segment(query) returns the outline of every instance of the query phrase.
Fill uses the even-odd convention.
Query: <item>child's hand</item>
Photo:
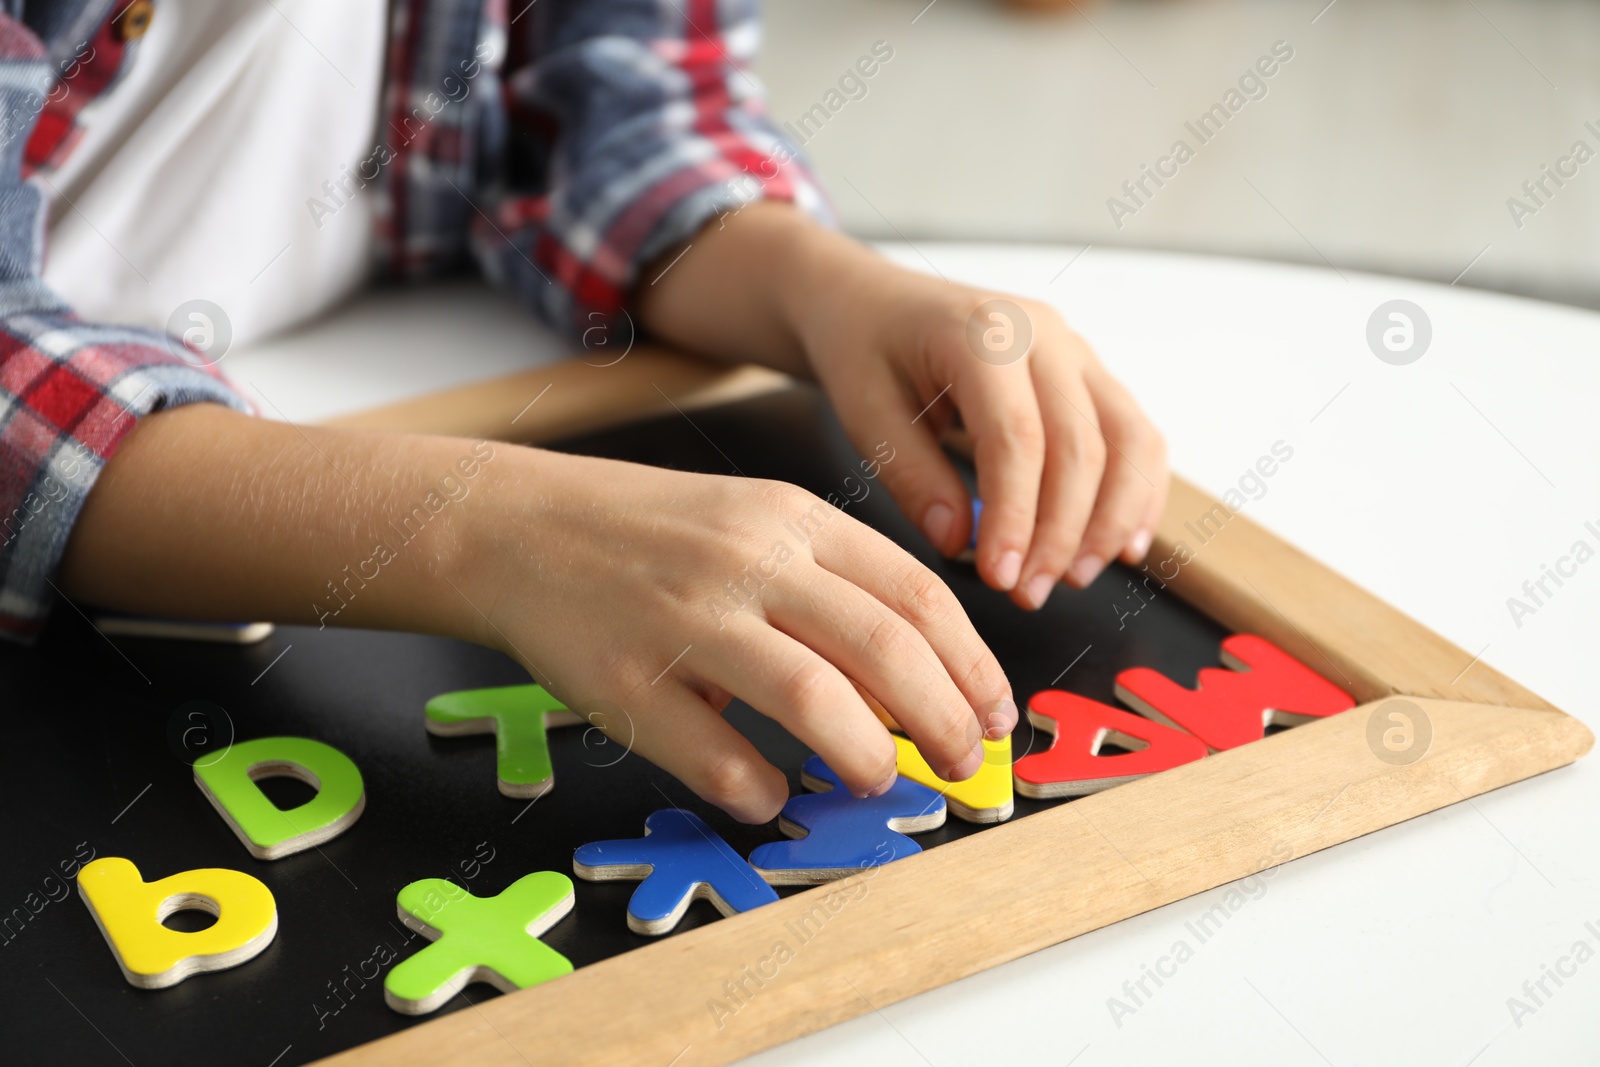
[[[568,705],[738,818],[760,823],[774,817],[788,798],[785,779],[720,714],[734,696],[782,723],[860,793],[887,788],[894,776],[896,746],[851,682],[859,683],[885,706],[941,775],[969,778],[982,763],[981,737],[1009,734],[1018,717],[1007,679],[944,583],[893,543],[802,489],[776,482],[702,475],[458,439],[293,426],[198,403],[143,418],[102,473],[78,522],[60,580],[68,595],[122,610],[194,618],[251,618],[430,631],[478,641],[514,656]]]
[[[788,798],[786,780],[720,714],[734,696],[777,720],[818,753],[858,795],[887,789],[894,777],[896,751],[889,735],[850,682],[859,682],[886,707],[941,776],[969,778],[982,762],[981,737],[1009,734],[1018,717],[1005,676],[945,583],[892,542],[806,491],[784,483],[683,473],[613,461],[521,451],[493,471],[493,509],[464,534],[463,592],[485,613],[471,636],[521,659],[533,675],[611,736],[677,776],[699,795],[749,822],[773,818]]]
[[[687,249],[670,250],[638,295],[645,326],[668,340],[723,358],[761,361],[799,375],[813,374],[827,390],[856,448],[867,456],[886,440],[896,456],[879,474],[903,510],[945,555],[955,555],[968,544],[972,514],[968,494],[937,440],[958,416],[974,443],[980,496],[984,503],[976,553],[980,575],[1026,608],[1041,605],[1058,579],[1085,586],[1115,557],[1134,564],[1144,557],[1165,504],[1168,480],[1164,441],[1124,388],[1103,369],[1091,350],[1048,305],[979,290],[898,268],[859,244],[815,225],[786,204],[761,202],[701,232]]]
[[[1059,578],[1081,587],[1092,581],[1112,558],[1138,564],[1146,554],[1165,503],[1168,478],[1164,441],[1129,394],[1101,365],[1090,348],[1049,305],[970,288],[899,269],[874,256],[830,255],[814,270],[808,298],[795,304],[796,327],[814,369],[858,450],[887,438],[897,455],[880,476],[901,507],[941,552],[951,556],[968,544],[971,510],[965,488],[937,441],[957,417],[972,437],[982,509],[976,563],[983,578],[1027,608],[1041,606]]]

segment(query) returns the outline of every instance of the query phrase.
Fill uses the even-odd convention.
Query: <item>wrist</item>
[[[785,274],[778,287],[781,316],[804,352],[809,368],[823,351],[818,339],[825,328],[846,313],[848,301],[866,295],[887,265],[875,251],[836,231],[803,220],[790,242],[790,255],[785,257]]]
[[[483,605],[471,551],[472,531],[489,511],[489,471],[501,464],[510,446],[456,438],[398,435],[357,435],[342,441],[333,437],[321,444],[333,464],[361,487],[356,493],[326,495],[311,521],[313,535],[305,553],[286,558],[282,579],[293,586],[310,585],[312,609],[317,624],[410,630],[479,641],[481,621],[472,605]]]
[[[563,458],[560,454],[501,442],[457,441],[459,457],[477,468],[473,476],[462,475],[471,489],[452,510],[430,585],[434,589],[433,604],[448,634],[516,656],[499,615],[504,594],[518,578],[515,567],[538,572],[544,555],[531,541],[546,527],[537,513],[552,496],[550,465]]]

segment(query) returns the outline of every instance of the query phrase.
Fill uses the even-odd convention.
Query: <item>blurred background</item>
[[[776,121],[795,123],[848,231],[873,239],[1021,241],[1187,250],[1369,270],[1600,307],[1600,4],[1578,0],[1100,0],[1065,0],[1036,11],[991,0],[763,0],[767,40],[757,72],[766,80]],[[893,55],[860,83],[839,81],[878,42]],[[1138,186],[1146,166],[1176,175]],[[1162,163],[1181,139],[1193,158]],[[1228,118],[1197,126],[1215,104]],[[1248,76],[1264,56],[1272,76]]]

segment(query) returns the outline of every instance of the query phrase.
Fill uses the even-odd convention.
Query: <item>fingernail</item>
[[[943,553],[946,547],[955,515],[954,511],[945,503],[935,503],[926,509],[923,520],[923,529],[930,542]]]
[[[971,752],[959,763],[953,767],[945,778],[946,781],[963,781],[972,777],[982,767],[984,756],[984,749],[981,739]]]
[[[996,565],[995,576],[1001,588],[1005,590],[1010,590],[1014,588],[1019,578],[1022,561],[1022,557],[1020,553],[1014,550],[1010,550],[1001,555]]]
[[[1141,561],[1147,554],[1152,541],[1152,532],[1147,529],[1139,529],[1130,539],[1128,547],[1136,562]]]
[[[1081,587],[1087,587],[1101,572],[1105,566],[1104,561],[1091,554],[1083,554],[1076,559],[1069,569],[1072,578]]]
[[[876,786],[859,796],[863,799],[877,797],[886,794],[893,786],[897,779],[897,772],[891,772],[888,777]]]
[[[1009,735],[1018,723],[1018,708],[1012,700],[1006,699],[1001,701],[994,711],[986,719],[986,736],[989,740],[998,741]]]
[[[1056,583],[1054,578],[1048,574],[1038,574],[1027,583],[1024,593],[1025,599],[1036,609],[1041,608],[1048,598]]]

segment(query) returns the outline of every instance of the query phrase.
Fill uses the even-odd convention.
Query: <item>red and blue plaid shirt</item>
[[[789,144],[765,119],[761,91],[747,70],[759,38],[752,0],[522,0],[508,13],[505,0],[391,0],[386,86],[374,150],[352,170],[350,181],[375,197],[379,277],[403,279],[454,271],[474,260],[491,280],[513,291],[549,324],[573,336],[622,312],[642,267],[716,218],[759,198],[787,200],[826,220],[827,203]],[[125,0],[0,0],[0,635],[26,639],[36,633],[53,599],[52,579],[81,506],[103,465],[141,415],[183,404],[209,400],[249,411],[243,398],[179,341],[159,331],[85,322],[40,281],[47,207],[39,188],[76,146],[97,98],[114,90],[139,51]]]

